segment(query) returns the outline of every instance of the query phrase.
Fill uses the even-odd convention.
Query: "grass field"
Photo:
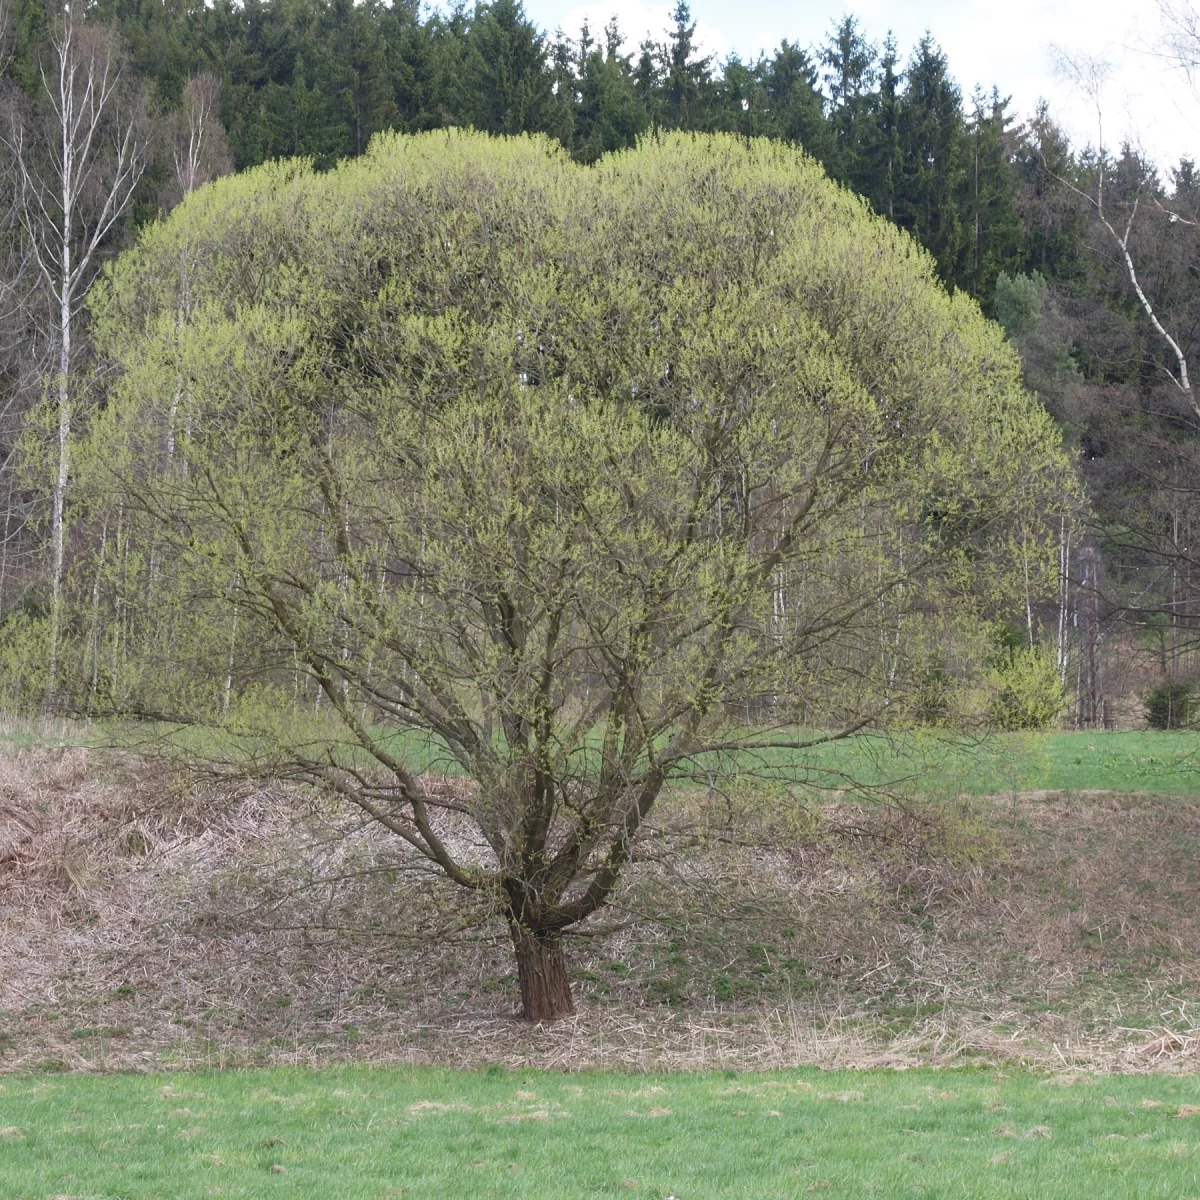
[[[1104,731],[998,734],[973,740],[931,731],[894,737],[862,736],[805,751],[802,758],[812,782],[831,787],[843,782],[935,795],[990,795],[1034,791],[1086,791],[1145,792],[1186,795],[1200,793],[1200,734],[1190,732]],[[802,757],[779,751],[740,755],[737,765],[752,779],[759,770],[769,777],[776,770],[793,764]]]
[[[728,770],[744,772],[747,781],[783,774],[829,788],[847,783],[933,795],[962,793],[989,795],[1038,790],[1138,792],[1188,795],[1200,793],[1200,732],[1100,731],[996,734],[973,739],[933,730],[888,737],[863,735],[797,752],[774,750],[740,754],[721,764]],[[0,744],[15,751],[32,747],[106,745],[114,739],[113,732],[100,727],[61,722],[49,727],[15,721],[0,729]],[[456,774],[459,768],[444,751],[416,736],[397,739],[403,756],[413,770]],[[125,732],[114,740],[137,748],[150,734]],[[702,777],[711,764],[701,760],[697,765]],[[796,732],[797,737],[817,736]]]
[[[334,1069],[315,1072],[250,1072],[185,1076],[9,1077],[0,1094],[0,1193],[7,1198],[372,1197],[677,1197],[877,1197],[1170,1198],[1200,1197],[1200,1081],[1194,1076],[1040,1076],[979,1071],[721,1073],[677,1076]]]

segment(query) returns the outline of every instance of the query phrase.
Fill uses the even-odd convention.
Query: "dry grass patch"
[[[753,809],[745,844],[692,836],[708,802],[701,792],[677,796],[666,805],[652,852],[636,865],[604,931],[570,946],[580,1014],[554,1027],[529,1029],[511,1019],[516,1004],[506,934],[484,909],[470,912],[375,829],[295,788],[209,788],[143,761],[71,751],[22,751],[0,758],[0,1060],[6,1068],[67,1070],[366,1061],[653,1068],[911,1065],[971,1061],[1041,1062],[1078,1081],[1093,1069],[1186,1070],[1200,1066],[1200,1029],[1187,1019],[1200,995],[1200,802],[1188,797],[1043,794],[893,808],[839,802],[802,810],[769,797],[734,798]],[[468,836],[443,816],[444,837]]]

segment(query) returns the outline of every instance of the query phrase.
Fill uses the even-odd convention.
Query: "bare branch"
[[[1120,251],[1130,283],[1154,331],[1170,350],[1176,362],[1176,373],[1167,372],[1176,388],[1187,401],[1194,415],[1200,420],[1200,405],[1193,394],[1186,355],[1178,342],[1163,325],[1141,283],[1129,245],[1142,195],[1143,180],[1134,196],[1123,233],[1118,233],[1105,209],[1105,177],[1106,149],[1104,143],[1104,87],[1112,68],[1107,61],[1086,55],[1072,56],[1057,48],[1056,67],[1060,75],[1070,80],[1094,109],[1097,129],[1096,153],[1096,192],[1094,196],[1051,170],[1042,154],[1042,161],[1047,173],[1093,206],[1102,225]],[[1168,214],[1173,221],[1180,219],[1176,214]]]

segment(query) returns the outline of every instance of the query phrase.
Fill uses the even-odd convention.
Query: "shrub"
[[[952,686],[944,655],[935,655],[917,675],[914,696],[914,717],[918,725],[928,727],[938,727],[946,724],[951,714],[951,702]]]
[[[1149,727],[1160,730],[1180,729],[1191,726],[1195,722],[1197,702],[1194,685],[1188,681],[1167,679],[1145,697]]]
[[[989,714],[993,725],[1005,731],[1038,731],[1048,729],[1062,709],[1065,699],[1063,687],[1055,661],[1042,647],[1007,648],[997,656],[993,670],[994,693]]]

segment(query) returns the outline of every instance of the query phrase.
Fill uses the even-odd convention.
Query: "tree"
[[[898,181],[902,167],[902,150],[900,138],[902,74],[896,70],[899,62],[895,38],[890,33],[884,43],[877,70],[878,91],[873,95],[869,122],[863,132],[864,144],[859,152],[864,161],[860,177],[864,188],[863,194],[870,199],[875,210],[892,220],[896,220],[896,200]]]
[[[1172,362],[1167,373],[1178,392],[1196,418],[1200,420],[1200,403],[1193,392],[1186,347],[1162,322],[1153,300],[1143,285],[1131,248],[1131,242],[1140,211],[1145,205],[1154,206],[1169,223],[1197,224],[1181,214],[1165,208],[1158,196],[1157,181],[1153,167],[1127,145],[1123,147],[1122,164],[1125,169],[1117,175],[1115,195],[1109,160],[1109,152],[1105,144],[1103,91],[1109,70],[1108,64],[1096,58],[1060,55],[1060,67],[1092,106],[1096,116],[1097,139],[1093,154],[1090,187],[1080,187],[1065,177],[1059,181],[1090,205],[1099,224],[1119,251],[1129,283],[1145,316],[1163,346],[1169,350]]]
[[[325,176],[286,163],[205,188],[122,259],[95,305],[100,345],[119,372],[91,441],[82,500],[96,516],[91,551],[77,562],[77,686],[111,712],[222,730],[220,739],[182,734],[177,747],[238,771],[301,778],[360,807],[434,871],[491,905],[510,930],[526,1017],[557,1018],[572,1008],[561,940],[607,906],[672,782],[728,774],[732,756],[782,756],[802,776],[807,747],[901,715],[922,628],[1014,602],[1014,544],[1042,577],[1055,565],[1044,515],[1063,485],[1063,463],[1050,422],[1020,388],[1018,361],[969,301],[941,292],[923,255],[795,152],[763,143],[665,138],[582,172],[548,142],[440,134],[376,140],[366,157]],[[167,460],[168,385],[187,370],[187,433]],[[120,617],[96,687],[97,577]],[[99,522],[120,510],[125,559],[101,561]],[[177,259],[183,243],[194,253],[187,320],[180,328]],[[422,765],[460,772],[468,784],[456,799],[430,783]]]
[[[820,54],[820,61],[826,68],[824,79],[830,103],[830,117],[834,138],[831,173],[838,179],[863,192],[863,154],[872,88],[876,72],[876,50],[863,36],[858,21],[847,14],[829,34]]]
[[[709,109],[708,127],[713,130],[738,133],[745,137],[761,136],[765,131],[766,114],[760,72],[754,65],[742,62],[736,55],[730,55],[724,62],[719,80],[713,81]]]
[[[173,175],[172,199],[185,197],[197,188],[217,177],[232,171],[221,118],[221,83],[215,76],[206,73],[192,77],[184,87],[179,110],[172,115],[168,124]]]
[[[349,0],[332,0],[326,12],[326,25],[330,27],[328,41],[330,52],[332,102],[344,115],[341,121],[353,131],[350,153],[361,156],[374,132],[393,126],[399,114],[386,68],[386,45],[383,33],[380,7],[370,0],[365,3],[353,3]]]
[[[1060,179],[1075,177],[1077,166],[1069,141],[1050,116],[1047,104],[1043,101],[1038,106],[1031,120],[1020,130],[1013,149],[1013,165],[1016,178],[1016,201],[1022,230],[1021,251],[1025,263],[1048,279],[1077,280],[1082,272],[1081,253],[1083,249],[1086,218],[1079,197],[1061,185]]]
[[[703,128],[699,120],[711,81],[712,56],[697,57],[694,39],[696,27],[687,0],[677,0],[671,16],[673,24],[666,46],[662,48],[662,81],[664,110],[668,128]]]
[[[130,204],[146,160],[135,99],[122,92],[118,49],[110,32],[78,26],[69,10],[60,15],[52,36],[50,62],[42,73],[46,114],[41,130],[15,113],[8,138],[20,178],[20,210],[41,278],[54,310],[55,371],[49,383],[55,398],[55,458],[51,491],[51,613],[48,674],[51,690],[55,685],[65,556],[65,512],[76,401],[74,329],[85,299],[99,269],[101,249]]]
[[[784,39],[770,60],[760,63],[759,72],[767,98],[769,132],[773,136],[797,143],[819,161],[827,162],[832,149],[815,68],[809,56],[804,50]]]
[[[996,279],[994,305],[995,317],[1020,350],[1026,386],[1039,397],[1059,422],[1066,427],[1077,426],[1077,415],[1069,402],[1080,381],[1078,368],[1071,355],[1070,340],[1064,328],[1064,322],[1046,281],[1039,273],[1010,275],[1001,270]]]
[[[1013,122],[1007,111],[1010,98],[1002,98],[995,88],[988,100],[977,87],[972,99],[972,110],[968,127],[970,141],[969,178],[971,225],[971,257],[968,272],[970,292],[990,311],[998,272],[1017,266],[1021,234],[1015,196],[1016,177],[1010,168],[1010,157],[1014,133],[1008,128]]]
[[[1157,0],[1157,5],[1163,24],[1163,36],[1157,52],[1172,67],[1184,75],[1195,94],[1197,90],[1197,79],[1200,72],[1200,16],[1191,0]]]
[[[205,192],[123,263],[99,309],[101,340],[124,373],[93,442],[91,460],[108,512],[119,494],[127,544],[169,543],[128,662],[108,694],[127,711],[174,713],[236,732],[258,766],[309,779],[357,803],[457,884],[492,897],[511,930],[527,1016],[555,1017],[570,1007],[560,938],[606,905],[668,782],[732,751],[804,750],[796,721],[848,731],[884,714],[906,666],[879,650],[881,628],[903,630],[935,596],[952,606],[966,584],[1002,571],[1007,543],[991,527],[1039,517],[1023,500],[1059,468],[1049,426],[1018,389],[1015,360],[965,303],[948,301],[899,239],[797,157],[725,143],[668,142],[581,177],[539,142],[507,147],[443,136],[379,144],[362,172],[315,178],[293,167],[285,190],[279,168]],[[162,374],[185,362],[194,383],[183,474],[164,463]],[[437,797],[413,765],[423,751],[447,756],[475,785],[461,803]],[[178,330],[173,241],[182,236],[209,253],[191,280],[192,316]],[[770,696],[766,733],[732,718]],[[471,850],[444,828],[447,811],[483,839]],[[139,573],[137,552],[120,567],[125,589]],[[847,227],[835,246],[812,229]]]
[[[547,70],[545,38],[526,17],[519,0],[495,0],[492,4],[478,6],[467,39],[466,76],[468,100],[465,115],[476,128],[487,132],[511,134],[542,129],[544,120],[553,107],[552,80]]]
[[[6,617],[20,601],[26,579],[37,576],[36,557],[42,548],[30,534],[31,490],[20,481],[20,450],[26,417],[39,398],[45,346],[35,324],[37,281],[29,239],[20,217],[20,176],[5,146],[0,143],[0,484],[4,489],[3,518],[0,524],[0,617]],[[5,73],[13,62],[9,2],[0,0],[0,76]]]
[[[1105,91],[1109,65],[1098,59],[1060,55],[1060,68],[1094,110],[1095,141],[1075,154],[1041,111],[1033,123],[1037,170],[1039,197],[1035,211],[1051,219],[1032,223],[1031,249],[1050,248],[1061,285],[1047,291],[1069,323],[1072,357],[1080,372],[1074,379],[1055,368],[1053,348],[1040,336],[1023,339],[1066,385],[1047,398],[1062,412],[1079,443],[1082,468],[1090,486],[1094,541],[1081,545],[1075,579],[1082,636],[1078,720],[1086,724],[1101,718],[1114,685],[1103,676],[1144,654],[1165,679],[1195,671],[1196,623],[1200,608],[1193,530],[1197,527],[1197,406],[1188,367],[1197,314],[1194,282],[1199,244],[1185,168],[1176,178],[1175,193],[1169,195],[1153,165],[1128,141],[1115,150],[1107,141]],[[1096,652],[1104,641],[1113,649],[1105,656]]]
[[[943,280],[960,280],[966,240],[959,209],[960,192],[963,182],[963,124],[960,91],[949,75],[946,57],[928,34],[918,44],[907,69],[899,125],[899,136],[903,154],[903,167],[895,211],[900,224],[914,234],[935,257]]]
[[[580,161],[590,163],[609,152],[633,147],[650,120],[635,91],[629,59],[620,54],[621,39],[614,20],[606,29],[606,46],[604,50],[594,46],[585,48],[581,37],[578,88],[579,96],[574,129],[574,154]]]

